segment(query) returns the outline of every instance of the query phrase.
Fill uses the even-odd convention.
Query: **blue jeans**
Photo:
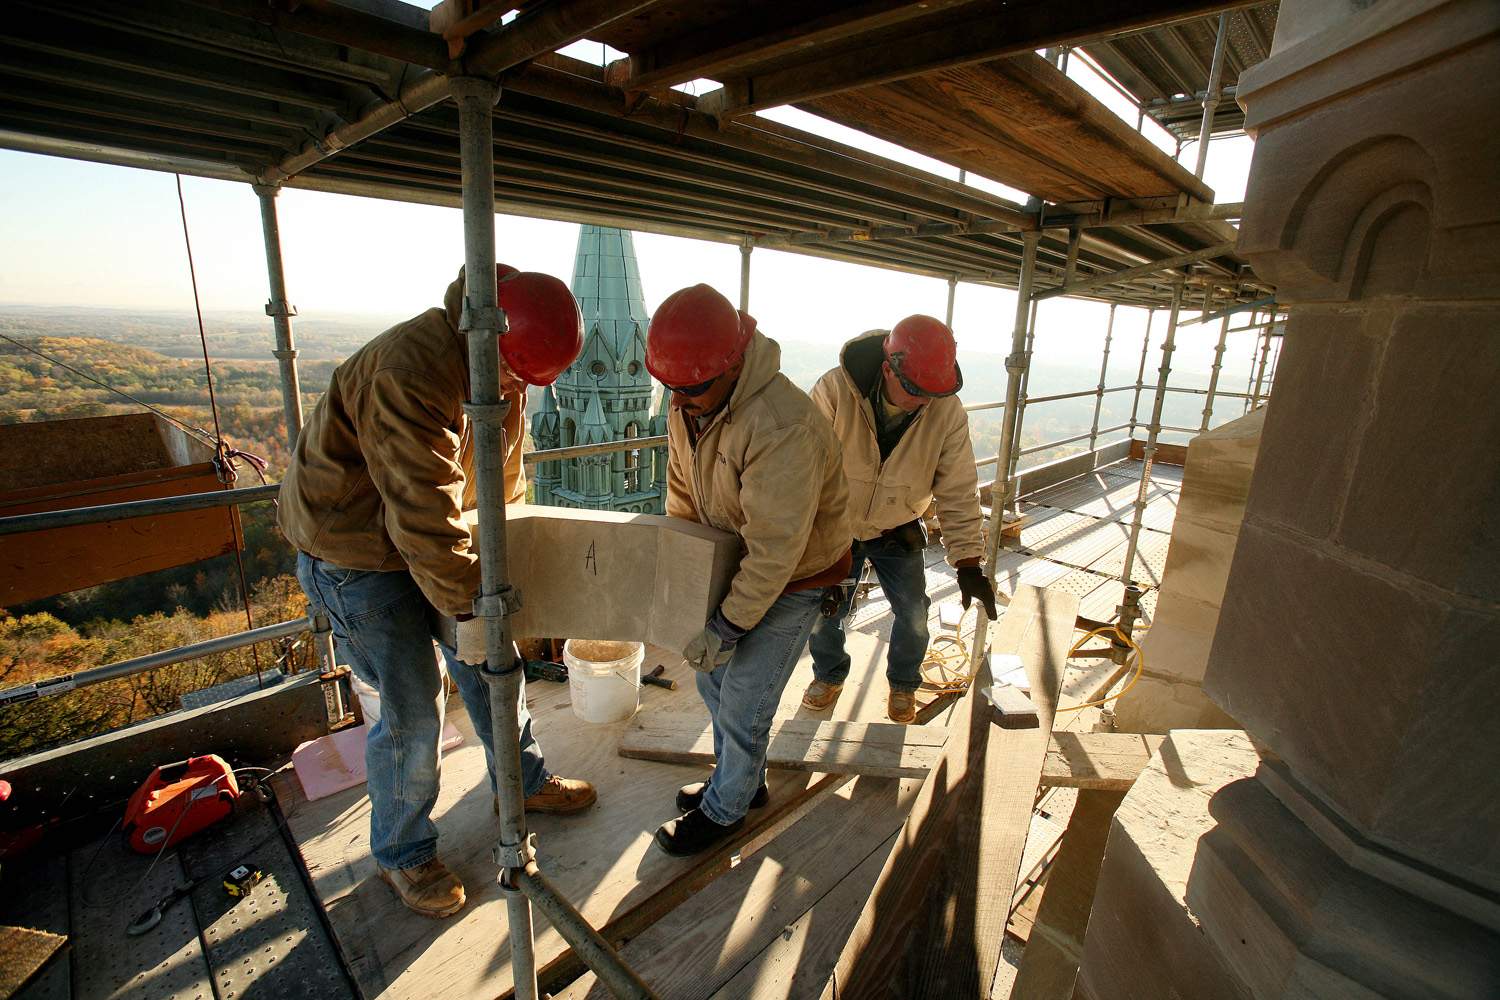
[[[920,667],[929,646],[928,615],[930,600],[926,592],[924,552],[910,550],[890,539],[877,538],[870,541],[854,541],[851,575],[857,581],[867,560],[873,568],[894,615],[887,659],[887,678],[891,690],[915,691],[921,683]],[[848,678],[852,661],[845,649],[845,627],[851,608],[854,590],[850,588],[835,618],[819,618],[810,639],[815,678],[827,683],[841,685]]]
[[[379,690],[382,717],[368,733],[366,746],[367,788],[371,803],[371,850],[378,864],[387,869],[406,869],[422,864],[435,857],[438,830],[429,816],[437,800],[441,707],[445,695],[433,650],[428,602],[407,570],[383,572],[347,569],[299,552],[296,576],[314,608],[324,609],[330,619],[340,660],[347,663],[357,677]],[[496,789],[489,690],[479,668],[458,661],[452,650],[439,646],[486,753],[492,792]],[[522,688],[519,712],[523,782],[526,795],[536,794],[548,776],[540,748],[534,738]]]
[[[697,688],[712,718],[716,766],[700,805],[703,814],[720,825],[729,825],[744,817],[759,786],[764,782],[769,732],[779,701],[805,646],[820,609],[821,590],[811,590],[780,596],[758,624],[740,639],[729,661],[711,672],[697,674]]]

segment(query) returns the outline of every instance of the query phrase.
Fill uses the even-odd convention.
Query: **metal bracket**
[[[519,845],[507,845],[503,843],[497,843],[492,850],[492,856],[498,866],[502,869],[522,869],[535,860],[535,833],[528,833],[524,842]]]
[[[508,331],[508,323],[504,310],[497,306],[474,305],[466,297],[460,320],[460,330],[466,333],[476,330],[492,331],[502,336]]]
[[[478,426],[490,425],[503,427],[505,419],[511,406],[509,402],[503,401],[498,403],[488,404],[465,402],[463,408],[470,421]]]
[[[1015,352],[1008,356],[1005,361],[1005,366],[1008,372],[1025,372],[1028,356],[1027,352]]]
[[[292,317],[298,315],[297,308],[293,305],[284,301],[280,302],[273,300],[267,302],[265,306],[265,315],[273,317]]]
[[[481,594],[475,598],[473,606],[475,617],[493,617],[510,616],[519,612],[523,605],[520,588],[508,584],[503,586],[498,593],[489,595]]]

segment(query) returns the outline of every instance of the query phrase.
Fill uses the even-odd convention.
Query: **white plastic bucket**
[[[611,723],[628,719],[638,710],[641,667],[644,657],[644,645],[638,642],[569,639],[564,646],[563,657],[568,671],[571,703],[574,714],[581,720],[591,723]]]

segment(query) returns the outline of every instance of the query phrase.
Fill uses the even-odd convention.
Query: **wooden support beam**
[[[788,719],[772,723],[766,765],[773,768],[839,774],[890,777],[924,777],[941,756],[949,732],[943,727],[882,723],[820,722]],[[618,753],[623,757],[673,763],[714,764],[712,735],[707,718],[699,714],[653,712],[636,716],[622,736]]]
[[[1009,995],[1016,1000],[1072,1000],[1082,953],[1082,946],[1113,814],[1124,797],[1124,791],[1085,790],[1079,794],[1057,855],[1048,874],[1015,982]]]
[[[728,80],[725,89],[704,96],[713,99],[713,113],[732,116],[914,76],[933,70],[982,62],[1066,42],[1077,44],[1166,21],[1212,13],[1237,5],[1219,0],[1144,0],[1127,6],[1108,0],[1075,0],[1069,3],[1041,4],[1017,9],[1011,4],[991,0],[966,5],[926,30],[917,30],[894,42],[886,37],[830,55],[825,51],[813,51],[806,61]]]
[[[1043,765],[1040,783],[1046,786],[1115,791],[1128,790],[1164,739],[1161,735],[1125,733],[1084,733],[1060,731],[1053,734]]]
[[[721,79],[725,75],[794,53],[803,52],[869,31],[885,28],[971,2],[967,0],[931,0],[917,5],[905,0],[802,0],[798,3],[750,5],[741,16],[725,19],[710,26],[669,39],[630,56],[628,73],[621,84],[627,90],[663,89],[700,78]]]
[[[992,986],[1067,654],[1073,638],[1077,597],[1022,586],[992,632],[991,650],[1019,654],[1026,665],[1041,724],[1038,728],[1002,729],[995,725],[990,704],[974,692],[993,682],[985,664],[954,717],[943,758],[926,779],[898,840],[840,956],[825,997],[987,997]]]

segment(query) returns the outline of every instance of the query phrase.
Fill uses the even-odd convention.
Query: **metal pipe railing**
[[[159,668],[310,631],[317,631],[317,622],[311,616],[286,621],[104,665],[28,684],[0,690],[0,705],[29,701],[108,681],[131,676]]]
[[[1123,391],[1128,391],[1134,388],[1133,384],[1108,388],[1093,388],[1044,396],[1032,397],[1027,400],[1027,407],[1045,403]]]
[[[258,486],[118,503],[17,515],[0,518],[0,536],[50,529],[160,515],[208,508],[232,506],[275,499],[280,489],[279,484],[266,484]]]
[[[1133,580],[1135,560],[1151,477],[1152,468],[1161,426],[1161,417],[1166,396],[1185,282],[1179,276],[1173,283],[1173,296],[1166,334],[1162,348],[1162,359],[1147,440],[1144,450],[1140,484],[1135,501],[1131,528],[1120,576],[1121,582],[1129,586]]]
[[[646,437],[630,438],[610,442],[545,449],[523,453],[522,460],[524,465],[531,466],[545,462],[557,461],[603,454],[667,446],[668,435],[655,435]]]
[[[1040,232],[1025,232],[1022,237],[1023,250],[1010,352],[1006,359],[1007,378],[1006,405],[997,457],[996,491],[992,491],[991,513],[984,564],[984,575],[993,582],[999,552],[1004,510],[1012,503],[1015,481],[1013,476],[1000,477],[1009,466],[1016,443],[1016,418],[1029,357],[1025,349]],[[978,615],[971,652],[971,669],[976,672],[987,647],[988,615],[982,609]]]
[[[1219,19],[1208,82],[1203,103],[1203,113],[1200,125],[1199,144],[1194,176],[1201,179],[1204,174],[1212,130],[1213,118],[1220,99],[1220,93],[1230,12],[1224,10]]]
[[[1101,416],[1103,397],[1107,390],[1105,386],[1111,347],[1113,328],[1116,316],[1116,305],[1111,303],[1109,310],[1099,378],[1096,388],[1096,400],[1091,424],[1090,451],[1095,449],[1099,423]]]
[[[1017,454],[1022,456],[1045,451],[1090,438],[1094,433],[1105,434],[1128,428],[1129,423],[1122,424],[1095,432],[1087,432],[1054,441],[1047,442],[1019,450]]]

